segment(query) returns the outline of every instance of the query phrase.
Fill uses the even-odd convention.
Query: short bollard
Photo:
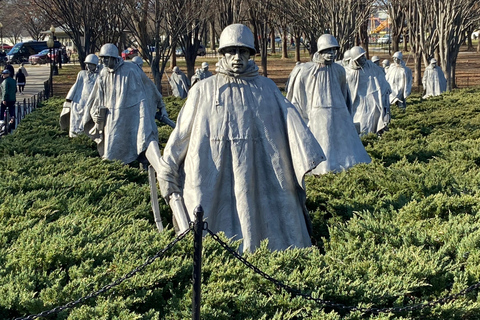
[[[193,283],[192,312],[192,320],[200,320],[200,314],[201,292],[201,276],[202,254],[203,223],[203,216],[204,212],[202,206],[200,205],[195,208],[194,215],[195,215],[194,230],[194,246],[193,269],[193,277],[192,275]]]

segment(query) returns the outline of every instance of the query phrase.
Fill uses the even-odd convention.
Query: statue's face
[[[355,60],[355,64],[358,66],[362,67],[366,62],[366,58],[363,54],[362,56]]]
[[[334,48],[330,48],[320,51],[319,53],[322,59],[326,65],[332,64],[335,60],[336,54],[336,49]]]
[[[243,73],[246,69],[248,65],[248,62],[250,58],[250,49],[243,47],[231,47],[225,49],[223,54],[226,59],[229,70],[235,73]]]
[[[86,69],[91,72],[94,72],[96,70],[97,66],[97,65],[89,63],[86,64]]]
[[[397,65],[401,64],[401,60],[395,57],[393,57],[393,62]]]
[[[105,66],[111,69],[115,69],[114,68],[117,62],[117,58],[115,57],[110,57],[106,56],[104,57],[103,58],[103,62]]]

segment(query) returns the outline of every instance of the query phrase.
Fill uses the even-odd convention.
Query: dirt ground
[[[460,52],[457,61],[456,78],[457,88],[480,86],[480,53],[467,51],[465,46]],[[280,53],[269,57],[268,64],[268,77],[274,81],[280,89],[284,89],[288,76],[295,65],[294,56],[294,51],[289,51],[289,58],[285,59],[280,58]],[[207,56],[197,58],[196,65],[198,68],[204,60],[209,63],[211,72],[214,72],[215,64],[218,60],[218,56],[211,54],[207,54]],[[382,61],[385,59],[392,61],[391,56],[393,52],[389,55],[388,48],[370,48],[370,56],[378,55]],[[162,93],[165,97],[171,95],[171,91],[166,74],[162,80]],[[413,60],[408,53],[404,53],[404,59],[413,72]],[[73,83],[68,83],[58,84],[55,85],[62,86],[57,92],[67,92]],[[186,68],[185,61],[181,58],[177,58],[177,64],[186,74]],[[305,62],[310,61],[309,53],[302,50],[301,62]],[[412,92],[418,92],[422,90],[421,86],[416,88],[415,83]],[[256,55],[255,60],[258,66],[261,64],[260,57]],[[152,79],[149,67],[144,67],[144,70]],[[166,71],[169,76],[171,74],[170,64]],[[76,77],[70,79],[74,82]]]

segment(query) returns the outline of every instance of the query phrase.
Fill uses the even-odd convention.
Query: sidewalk
[[[50,68],[49,64],[39,65],[33,65],[25,64],[24,66],[28,74],[26,78],[26,83],[24,93],[23,95],[17,92],[16,98],[17,102],[21,102],[25,99],[31,98],[35,95],[44,90],[44,82],[48,80],[50,75]],[[19,65],[14,65],[15,72],[17,72]]]

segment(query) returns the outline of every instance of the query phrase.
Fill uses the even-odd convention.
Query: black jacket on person
[[[16,79],[17,83],[24,83],[26,82],[26,78],[24,73],[20,70],[19,69],[15,76],[15,81]]]

